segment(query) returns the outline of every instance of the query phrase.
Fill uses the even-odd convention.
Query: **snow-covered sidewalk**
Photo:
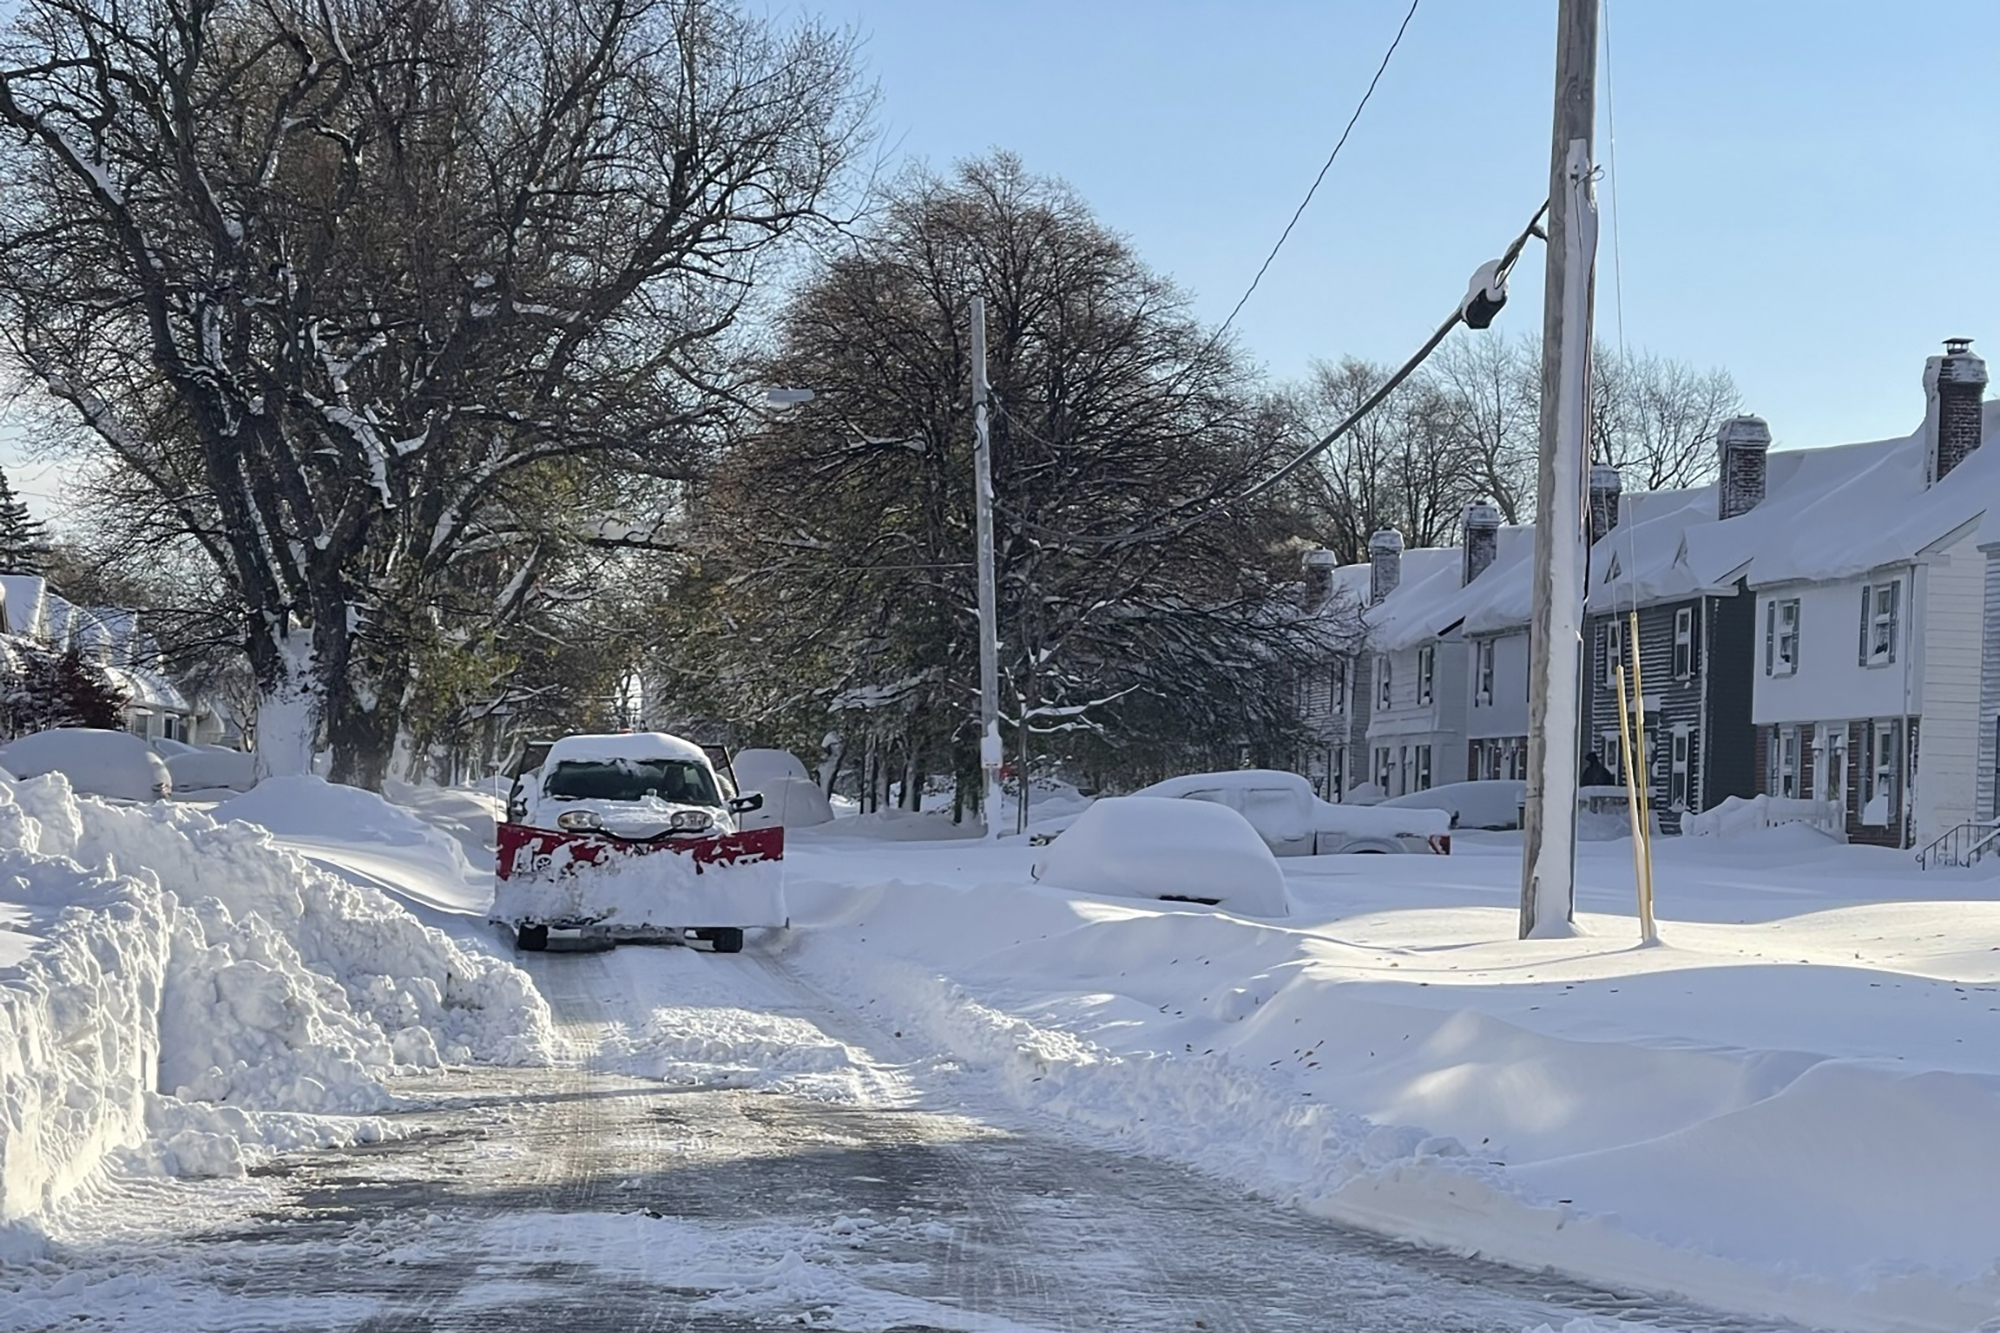
[[[1182,1161],[1328,1215],[1444,1247],[1836,1329],[1971,1329],[2000,1315],[2000,911],[1991,877],[1919,870],[1899,854],[1831,845],[1802,830],[1778,830],[1742,841],[1663,840],[1657,874],[1665,945],[1638,948],[1626,844],[1586,845],[1580,938],[1523,943],[1514,939],[1519,841],[1502,835],[1463,836],[1454,857],[1309,858],[1289,865],[1295,915],[1284,925],[1063,894],[1026,883],[1027,850],[962,843],[868,848],[802,837],[790,857],[795,968],[857,1004],[1001,1074],[1018,1100],[1138,1150]]]

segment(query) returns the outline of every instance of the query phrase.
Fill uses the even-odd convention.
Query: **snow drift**
[[[0,787],[0,903],[15,904],[14,929],[35,938],[22,960],[0,970],[0,1244],[33,1240],[18,1224],[61,1197],[117,1151],[150,1170],[222,1175],[240,1170],[246,1153],[381,1133],[380,1123],[328,1120],[390,1107],[383,1078],[395,1070],[477,1060],[523,1064],[548,1058],[552,1037],[548,1008],[523,972],[495,957],[470,952],[378,892],[347,882],[275,846],[267,831],[172,805],[118,807],[76,798],[65,780],[55,776]]]

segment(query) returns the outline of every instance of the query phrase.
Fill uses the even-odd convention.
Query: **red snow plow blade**
[[[732,834],[651,840],[626,840],[594,832],[567,832],[505,822],[497,826],[498,842],[497,878],[504,881],[516,878],[555,878],[586,866],[607,866],[621,859],[665,852],[693,858],[699,875],[710,867],[736,867],[783,860],[785,832],[781,826]]]

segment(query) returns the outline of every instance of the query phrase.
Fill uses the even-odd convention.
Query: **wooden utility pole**
[[[991,474],[986,357],[985,304],[983,296],[971,297],[971,352],[975,442],[974,446],[978,628],[980,755],[985,781],[983,812],[987,839],[999,837],[998,816],[1002,800],[1000,773],[1004,756],[998,725],[997,631],[997,595],[994,566],[993,493]]]
[[[1528,728],[1528,773],[1525,805],[1520,937],[1568,935],[1574,918],[1574,865],[1584,559],[1588,544],[1584,528],[1592,293],[1597,224],[1592,155],[1598,0],[1560,0],[1547,244]]]

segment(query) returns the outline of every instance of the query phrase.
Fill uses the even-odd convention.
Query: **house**
[[[57,654],[74,650],[100,667],[109,683],[127,699],[122,721],[126,730],[148,739],[195,740],[204,729],[201,713],[163,673],[156,644],[140,630],[138,612],[124,608],[83,608],[56,594],[39,575],[0,574],[0,632],[24,639]]]
[[[1297,759],[1293,769],[1309,780],[1323,800],[1338,802],[1366,776],[1360,773],[1369,720],[1368,663],[1367,653],[1339,644],[1350,636],[1347,621],[1370,603],[1374,566],[1367,562],[1341,565],[1333,552],[1317,548],[1302,555],[1303,609],[1328,623],[1330,650],[1323,665],[1300,682],[1300,714],[1310,736],[1304,752]]]
[[[1368,757],[1367,780],[1389,797],[1465,779],[1466,773],[1467,646],[1451,632],[1457,623],[1452,608],[1469,575],[1464,547],[1422,548],[1405,552],[1400,534],[1392,530],[1375,533],[1370,542],[1373,588],[1381,593],[1366,613],[1370,710],[1366,730]]]
[[[1719,481],[1708,486],[1625,496],[1616,470],[1594,467],[1590,480],[1591,547],[1586,578],[1583,742],[1619,780],[1624,779],[1617,669],[1624,666],[1629,705],[1644,734],[1645,783],[1662,832],[1678,833],[1682,815],[1755,793],[1755,734],[1750,722],[1753,602],[1742,580],[1755,546],[1743,542],[1744,530],[1723,528],[1764,501],[1769,427],[1755,416],[1740,416],[1723,423],[1717,434]],[[1792,454],[1776,470],[1789,477]]]
[[[1758,791],[1837,802],[1850,839],[1901,848],[1925,847],[1959,825],[1993,815],[1993,716],[1984,661],[1994,635],[1995,565],[1987,548],[2000,534],[2000,452],[1980,449],[2000,417],[2000,402],[1982,403],[1987,373],[1966,340],[1953,340],[1925,368],[1928,408],[1923,426],[1908,437],[1803,453],[1791,494],[1764,514],[1748,579],[1756,595],[1754,697]]]
[[[1439,618],[1448,624],[1446,636],[1464,643],[1467,662],[1463,715],[1465,719],[1466,776],[1473,779],[1526,778],[1529,663],[1528,630],[1532,607],[1534,530],[1528,526],[1501,526],[1498,511],[1488,504],[1474,504],[1465,511],[1464,577],[1460,593],[1440,610]]]

